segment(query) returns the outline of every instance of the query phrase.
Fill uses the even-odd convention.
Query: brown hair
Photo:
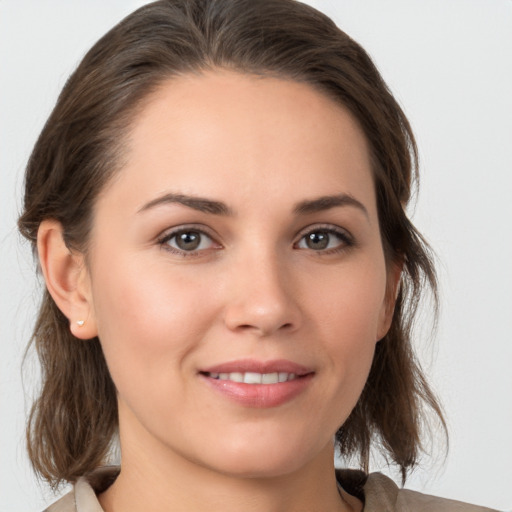
[[[143,101],[163,81],[180,74],[224,67],[244,73],[271,75],[308,83],[347,107],[360,123],[368,139],[371,152],[383,245],[388,262],[401,262],[404,266],[391,329],[377,347],[369,378],[354,411],[335,436],[341,455],[358,457],[362,468],[368,471],[371,447],[375,445],[400,468],[403,477],[417,463],[429,407],[444,426],[440,407],[423,376],[411,346],[411,327],[421,292],[429,286],[436,298],[436,279],[429,248],[404,213],[417,172],[417,152],[410,125],[365,51],[323,14],[294,0],[160,0],[136,10],[99,40],[87,54],[67,82],[35,146],[27,166],[24,211],[19,221],[20,232],[36,246],[38,225],[45,219],[54,218],[62,224],[67,246],[86,253],[95,199],[108,181],[122,167],[123,143],[132,121]],[[70,335],[68,321],[45,291],[33,337],[43,370],[41,392],[31,411],[27,432],[29,454],[36,472],[55,486],[64,481],[70,481],[104,463],[117,430],[116,391],[108,371],[98,338],[84,343]]]

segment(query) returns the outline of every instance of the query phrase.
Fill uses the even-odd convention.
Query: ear
[[[395,263],[391,263],[388,270],[387,276],[386,293],[379,321],[379,326],[377,334],[377,341],[380,341],[387,333],[390,329],[394,313],[395,306],[399,291],[400,282],[403,266],[403,262],[399,262]]]
[[[93,308],[89,273],[86,266],[83,253],[70,250],[64,242],[62,225],[57,221],[49,219],[42,222],[38,228],[37,245],[40,264],[47,288],[57,306],[70,322],[70,329],[73,335],[81,339],[89,339],[97,336],[97,331]]]

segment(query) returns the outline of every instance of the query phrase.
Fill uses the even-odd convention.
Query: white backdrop
[[[427,463],[408,481],[409,488],[512,511],[512,262],[512,0],[310,0],[312,4],[332,16],[339,25],[367,49],[407,113],[416,132],[422,159],[422,187],[413,218],[439,254],[442,292],[442,317],[434,344],[420,344],[423,361],[445,405],[451,436],[450,452],[445,462]],[[22,172],[31,148],[65,80],[86,50],[112,25],[145,1],[119,0],[0,0],[0,341],[0,499],[3,511],[39,510],[55,498],[32,477],[24,451],[23,432],[27,403],[37,372],[29,360],[23,389],[20,368],[24,347],[29,336],[37,302],[32,259],[27,244],[21,242],[14,225],[20,208]]]

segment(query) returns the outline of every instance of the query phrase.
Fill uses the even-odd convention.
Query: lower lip
[[[290,401],[295,398],[303,392],[311,382],[314,374],[312,373],[294,379],[289,381],[273,384],[247,384],[226,380],[214,379],[202,374],[201,376],[209,386],[229,399],[243,406],[255,408],[267,408],[276,407]]]

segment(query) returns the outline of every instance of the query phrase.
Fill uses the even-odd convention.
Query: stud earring
[[[82,327],[85,323],[85,321],[83,320],[79,320],[75,323],[80,327]]]

